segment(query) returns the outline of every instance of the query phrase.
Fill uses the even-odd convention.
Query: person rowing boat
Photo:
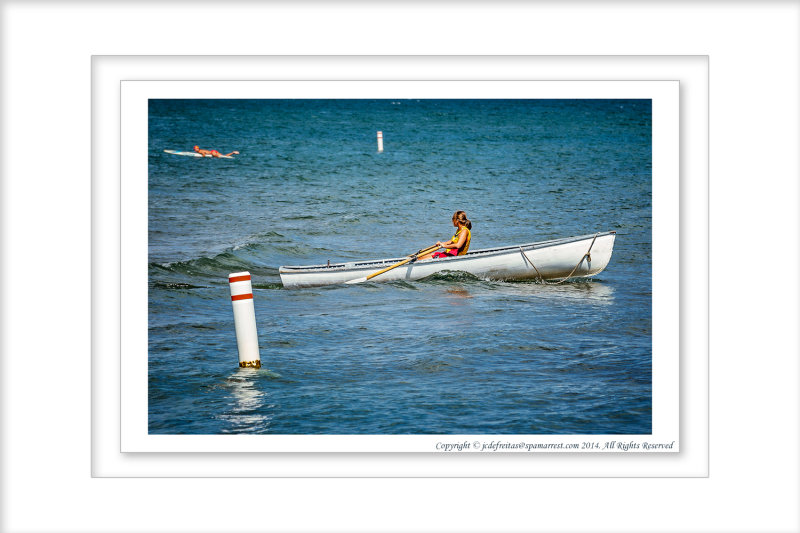
[[[415,257],[435,252],[438,246],[434,244],[410,255],[383,259],[367,259],[360,261],[300,266],[280,266],[279,272],[283,286],[290,289],[340,284],[356,284],[368,281],[383,282],[420,280],[445,270],[455,270],[468,273],[482,280],[521,281],[562,281],[570,278],[595,276],[604,270],[610,263],[616,235],[616,231],[602,231],[591,234],[475,250],[471,246],[467,253],[444,260],[436,259],[417,261]]]
[[[460,210],[455,212],[452,218],[453,226],[458,229],[451,239],[445,242],[437,241],[435,244],[444,250],[438,251],[418,257],[417,260],[433,259],[451,257],[466,254],[469,248],[471,240],[471,229],[472,225],[470,220],[468,220],[465,212]]]
[[[210,150],[202,149],[197,145],[194,146],[194,151],[206,157],[210,156],[213,157],[219,157],[223,156],[229,157],[235,154],[239,154],[239,151],[234,151],[227,154],[222,154],[216,150]]]

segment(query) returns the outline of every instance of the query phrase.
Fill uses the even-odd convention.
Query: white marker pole
[[[377,134],[378,152],[383,152],[383,138],[382,131],[378,131]]]
[[[260,368],[261,364],[258,343],[251,280],[250,272],[229,273],[229,280],[239,357],[239,367],[251,367]]]

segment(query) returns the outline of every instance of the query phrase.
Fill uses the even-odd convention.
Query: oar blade
[[[367,281],[367,277],[360,277],[362,278],[358,278],[344,282],[347,284],[355,284],[362,283]]]

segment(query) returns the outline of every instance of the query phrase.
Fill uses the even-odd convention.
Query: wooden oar
[[[421,256],[440,248],[440,245],[435,245],[419,251],[411,255],[406,259],[388,267],[364,277],[347,281],[346,284],[353,284],[365,282],[381,274],[410,262]]]

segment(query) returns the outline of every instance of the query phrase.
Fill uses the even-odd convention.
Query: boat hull
[[[616,231],[518,245],[473,251],[461,256],[412,262],[393,269],[369,280],[375,282],[406,280],[411,281],[421,279],[442,271],[457,271],[466,272],[482,279],[499,280],[563,279],[567,277],[584,277],[596,275],[607,267],[612,254]],[[402,257],[379,260],[308,266],[281,266],[279,271],[283,285],[287,288],[311,287],[338,284],[361,278],[406,259]]]

